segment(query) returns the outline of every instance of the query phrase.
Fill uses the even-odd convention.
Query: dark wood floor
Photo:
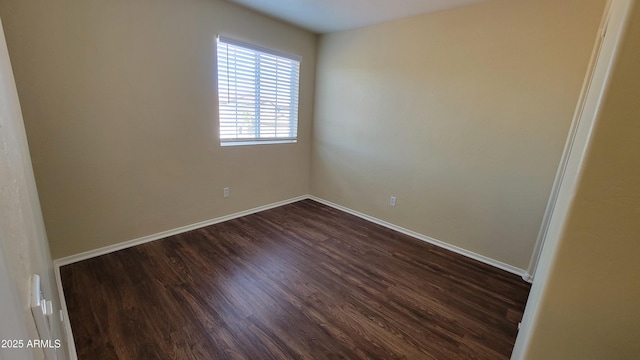
[[[312,201],[306,200],[62,267],[62,281],[79,359],[464,359],[509,359],[530,285],[515,276]]]

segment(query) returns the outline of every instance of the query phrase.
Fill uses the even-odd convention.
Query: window
[[[299,78],[300,56],[259,47],[220,36],[217,43],[217,61],[220,131],[220,145],[236,145],[268,143],[297,142]]]

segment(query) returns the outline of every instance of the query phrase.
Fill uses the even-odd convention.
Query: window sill
[[[221,141],[220,146],[224,147],[233,146],[256,145],[282,144],[289,143],[297,143],[297,140],[294,140],[288,139],[286,140],[274,140],[252,141],[230,141],[222,142]]]

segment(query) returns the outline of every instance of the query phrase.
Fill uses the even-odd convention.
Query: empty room
[[[634,0],[108,0],[1,0],[0,167],[0,282],[2,359],[634,359],[640,351],[640,261],[640,156],[640,109],[640,5]]]

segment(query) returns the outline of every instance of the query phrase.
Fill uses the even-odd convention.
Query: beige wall
[[[53,269],[32,168],[20,106],[2,29],[0,23],[0,273],[0,301],[0,339],[5,340],[15,339],[24,341],[23,349],[0,349],[0,358],[13,359],[42,359],[44,355],[41,349],[27,348],[27,340],[39,338],[30,309],[30,281],[32,274],[40,275],[43,295],[54,303],[54,317],[52,323],[54,339],[62,340],[61,324],[58,320],[59,298],[55,283]]]
[[[10,55],[13,63],[53,258],[57,258],[167,230],[308,193],[311,122],[314,84],[316,35],[219,0],[112,0],[64,0],[42,1],[5,0],[0,3],[0,14],[4,19]],[[299,115],[299,142],[294,144],[230,147],[220,148],[217,136],[217,107],[215,69],[215,36],[219,33],[250,42],[302,55]],[[231,198],[222,198],[222,187],[231,187]]]
[[[466,7],[323,36],[319,41],[311,181],[311,193],[319,197],[522,269],[527,268],[582,83],[605,1],[553,0],[520,1],[496,0]],[[389,195],[397,195],[397,207],[389,207]]]
[[[640,111],[638,104],[640,95],[640,6],[637,1],[629,19],[629,25],[613,73],[609,89],[604,98],[601,113],[592,136],[584,168],[557,250],[540,303],[536,321],[525,358],[550,360],[579,359],[637,359],[640,353],[640,223]]]

